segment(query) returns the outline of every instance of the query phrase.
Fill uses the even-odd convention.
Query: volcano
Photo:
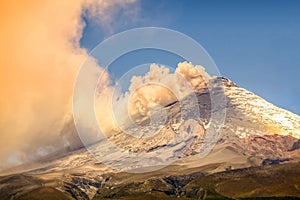
[[[215,139],[215,143],[207,155],[200,157],[201,153],[206,144],[205,137],[207,133],[212,113],[211,102],[211,91],[202,86],[195,91],[197,103],[191,103],[188,95],[184,100],[171,102],[162,108],[168,116],[164,126],[159,133],[151,137],[144,137],[152,129],[147,124],[149,119],[144,119],[139,122],[143,128],[127,127],[130,132],[138,132],[139,137],[129,136],[122,131],[116,132],[108,136],[108,140],[128,153],[145,153],[157,158],[167,160],[169,164],[154,170],[146,170],[142,173],[135,173],[133,171],[146,166],[134,166],[132,159],[128,165],[135,167],[130,171],[121,171],[108,165],[117,166],[125,164],[120,162],[120,158],[111,160],[115,155],[113,149],[104,148],[106,144],[100,141],[86,148],[78,141],[75,146],[70,146],[68,153],[49,155],[32,163],[9,169],[1,172],[0,183],[0,199],[144,199],[243,199],[268,198],[281,199],[300,198],[300,117],[293,113],[275,106],[262,98],[238,86],[227,78],[215,77],[209,81],[214,93],[223,92],[226,99],[224,106],[217,109],[226,111],[226,116],[221,129]],[[188,135],[185,143],[172,139],[180,132],[180,124],[182,119],[181,106],[182,102],[192,108],[197,107],[200,112],[200,117],[193,126],[187,128],[193,130],[196,134]],[[68,135],[77,134],[73,120],[66,124],[62,131]],[[94,157],[98,153],[105,155],[101,159]],[[221,82],[221,89],[217,84]],[[163,156],[156,153],[163,152]]]

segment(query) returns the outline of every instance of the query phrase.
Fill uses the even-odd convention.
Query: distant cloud
[[[83,11],[84,16],[91,20],[98,25],[104,30],[106,35],[110,35],[114,33],[120,26],[124,26],[130,24],[132,24],[139,21],[140,7],[140,3],[136,0],[115,0],[105,1],[91,1],[86,4],[84,12]]]

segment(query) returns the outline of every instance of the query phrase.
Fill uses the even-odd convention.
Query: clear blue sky
[[[181,32],[191,37],[201,44],[208,52],[214,60],[220,71],[221,75],[229,78],[240,86],[245,88],[261,96],[270,102],[276,105],[287,109],[295,113],[300,114],[300,63],[300,1],[282,0],[233,0],[181,1],[171,0],[167,1],[161,0],[143,0],[138,2],[140,8],[137,20],[119,23],[115,30],[116,33],[132,28],[147,26],[158,26],[173,29]],[[105,29],[94,22],[85,18],[87,26],[84,31],[81,46],[91,49],[109,35]],[[160,52],[148,51],[148,55],[144,54],[144,62],[155,62],[173,64],[177,58],[175,56]],[[129,55],[127,60],[122,58],[116,62],[115,66],[123,67],[119,72],[126,71],[132,64],[141,64],[138,62],[132,62],[132,57],[142,57],[137,53]],[[160,54],[163,58],[158,58]],[[122,13],[118,14],[122,17]]]

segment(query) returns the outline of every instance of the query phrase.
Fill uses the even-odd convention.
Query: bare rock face
[[[292,151],[300,149],[300,140],[297,140],[293,145],[291,149],[289,150]]]
[[[293,145],[297,140],[297,139],[291,136],[269,135],[265,135],[267,136],[250,136],[246,138],[242,138],[241,141],[244,146],[245,152],[250,155],[252,155],[271,158],[282,158],[287,156],[287,154]]]

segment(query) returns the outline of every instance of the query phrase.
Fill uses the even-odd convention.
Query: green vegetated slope
[[[112,174],[110,180],[104,183],[93,197],[93,200],[105,199],[124,200],[136,200],[140,199],[144,200],[157,199],[165,200],[174,199],[182,200],[195,199],[263,199],[300,199],[300,163],[288,163],[284,164],[255,167],[233,170],[206,175],[205,173],[197,172],[193,171],[189,173],[165,176],[158,176],[154,175],[151,177],[145,176],[143,180],[142,174],[130,174],[131,178],[124,180],[126,173],[116,174]],[[0,178],[0,183],[10,184],[5,186],[6,189],[0,188],[0,199],[33,200],[39,199],[44,200],[52,200],[89,199],[89,197],[76,194],[72,195],[69,191],[62,191],[56,188],[56,186],[51,187],[41,180],[28,175],[13,175]]]
[[[16,199],[19,200],[56,200],[71,200],[71,198],[67,196],[62,192],[56,189],[48,187],[44,187],[42,188],[36,189],[23,195]]]
[[[100,189],[97,193],[94,199],[122,199],[126,200],[143,199],[224,199],[300,199],[300,163],[290,163],[288,164],[274,165],[263,167],[241,169],[217,173],[205,176],[200,176],[186,183],[180,179],[176,181],[176,178],[172,180],[168,177],[156,179],[155,178],[142,182],[138,182],[116,185],[109,185]]]

